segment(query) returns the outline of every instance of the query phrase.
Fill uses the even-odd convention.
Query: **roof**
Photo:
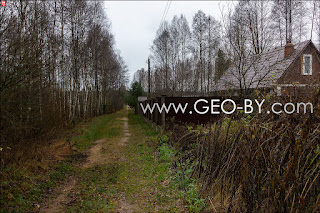
[[[220,79],[217,83],[217,90],[237,89],[244,88],[249,89],[249,88],[253,89],[265,87],[271,87],[275,85],[277,81],[295,60],[296,58],[300,56],[304,49],[310,44],[311,40],[308,40],[294,45],[294,49],[293,53],[289,56],[285,58],[284,55],[284,51],[285,47],[279,47],[263,53],[258,55],[254,55],[242,61],[235,61],[232,65]]]

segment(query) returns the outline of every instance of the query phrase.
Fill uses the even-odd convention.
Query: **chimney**
[[[284,57],[287,58],[288,57],[293,53],[294,49],[294,45],[292,43],[288,43],[285,45],[284,52]]]

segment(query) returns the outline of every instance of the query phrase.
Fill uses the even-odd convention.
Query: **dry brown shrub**
[[[320,121],[318,100],[320,95],[316,92],[312,100],[315,110],[313,114],[272,115],[259,114],[249,118],[237,115],[231,118],[226,117],[218,122],[198,128],[194,126],[192,130],[180,125],[173,126],[171,138],[171,144],[178,148],[181,153],[181,158],[189,158],[195,165],[193,174],[203,185],[202,190],[204,195],[211,197],[208,201],[208,206],[223,212],[320,212]],[[286,100],[282,97],[281,101],[295,101],[291,96]]]

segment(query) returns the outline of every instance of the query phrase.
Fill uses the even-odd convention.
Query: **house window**
[[[302,65],[303,75],[312,75],[312,55],[306,54],[304,55],[303,56],[303,63]]]

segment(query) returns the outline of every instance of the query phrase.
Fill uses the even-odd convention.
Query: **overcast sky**
[[[147,59],[150,54],[150,48],[160,25],[161,20],[168,1],[105,1],[105,8],[112,25],[111,29],[115,37],[116,44],[116,48],[121,51],[121,55],[124,59],[129,69],[130,83],[132,79],[134,72],[142,68],[147,68]],[[170,1],[170,6],[165,19],[170,22],[174,15],[185,14],[190,26],[191,26],[193,15],[199,10],[211,15],[216,18],[219,19],[221,15],[220,8],[227,4],[226,2],[212,1]]]

